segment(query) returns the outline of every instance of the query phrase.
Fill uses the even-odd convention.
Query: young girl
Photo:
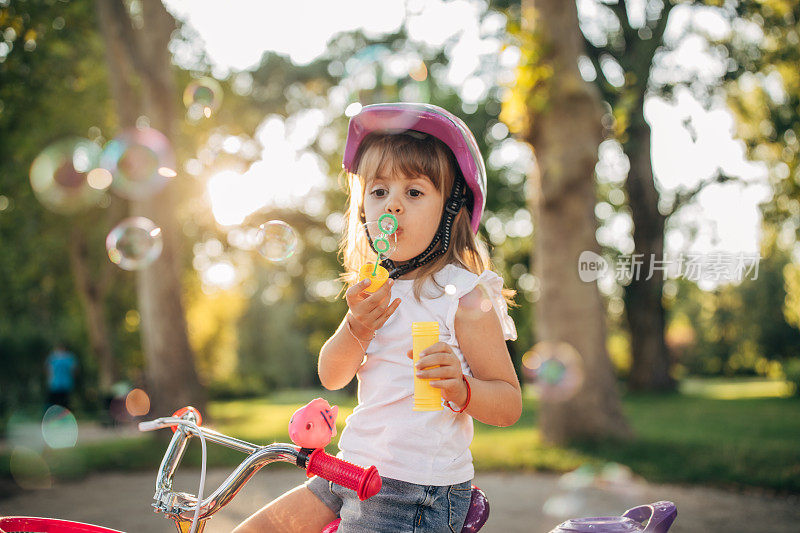
[[[349,310],[335,334],[325,343],[319,355],[318,370],[321,383],[329,390],[344,388],[355,376],[358,380],[358,403],[339,440],[340,458],[362,466],[376,465],[383,481],[380,493],[362,502],[349,490],[316,477],[270,503],[238,527],[236,533],[263,531],[319,532],[338,515],[342,518],[338,532],[460,532],[469,507],[474,470],[469,448],[473,435],[473,418],[490,425],[509,426],[517,421],[521,412],[520,387],[504,340],[517,338],[504,298],[502,279],[491,270],[485,247],[476,236],[486,197],[485,167],[472,133],[460,119],[435,105],[402,103],[365,106],[350,122],[343,167],[349,172],[350,198],[346,236],[342,246],[348,285],[346,298]],[[390,279],[374,294],[364,291],[370,281],[358,282],[358,268],[375,258],[363,223],[375,221],[387,212],[399,220],[396,249],[383,264],[390,272]],[[447,407],[439,411],[413,411],[413,373],[440,389]],[[421,321],[439,322],[440,342],[423,351],[416,369],[413,365],[411,323]]]

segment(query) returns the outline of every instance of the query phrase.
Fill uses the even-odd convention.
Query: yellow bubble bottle
[[[419,353],[439,341],[439,326],[438,322],[414,322],[412,325],[413,356],[414,370],[414,402],[413,411],[437,411],[442,410],[442,401],[441,390],[430,385],[429,379],[421,379],[416,376],[416,365],[419,360]]]
[[[389,273],[387,269],[382,266],[378,265],[376,270],[374,263],[366,263],[360,268],[359,275],[359,281],[366,279],[370,279],[371,283],[365,290],[372,293],[378,290],[389,278]]]

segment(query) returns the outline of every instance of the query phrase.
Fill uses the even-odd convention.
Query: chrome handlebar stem
[[[212,494],[199,503],[200,508],[199,519],[204,522],[228,503],[258,470],[270,463],[280,461],[301,465],[306,456],[298,446],[282,443],[260,446],[222,434],[206,428],[178,425],[162,461],[157,474],[153,507],[175,521],[192,521],[198,504],[196,496],[186,493],[173,491],[173,477],[185,453],[188,442],[193,436],[203,435],[207,440],[242,452],[249,455]],[[144,429],[158,429],[176,425],[176,418],[167,417],[144,423],[140,426]],[[184,419],[195,422],[193,413],[186,413]]]

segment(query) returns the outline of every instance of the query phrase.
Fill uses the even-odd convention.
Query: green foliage
[[[0,177],[0,193],[4,207],[0,212],[0,278],[3,282],[0,298],[0,363],[10,371],[0,374],[0,417],[19,405],[41,400],[43,385],[43,361],[52,344],[60,340],[70,346],[80,358],[81,403],[88,406],[96,401],[96,363],[89,349],[83,308],[72,277],[68,248],[77,233],[85,238],[91,247],[90,269],[96,271],[105,261],[104,238],[110,227],[106,212],[102,208],[71,216],[63,216],[46,211],[34,197],[28,179],[28,171],[34,158],[49,143],[66,136],[89,136],[91,127],[108,132],[113,123],[110,102],[108,98],[102,41],[97,33],[93,5],[88,2],[55,3],[32,1],[27,3],[15,2],[0,9],[0,32],[10,50],[0,63]],[[109,320],[115,325],[120,324],[126,311],[133,307],[132,277],[120,277],[114,280],[116,289],[108,303]],[[123,361],[136,360],[136,346],[124,330],[115,328],[113,333],[117,356]]]
[[[786,295],[783,308],[783,312],[786,322],[799,329],[800,329],[800,265],[792,263],[785,266],[783,270],[784,288]]]
[[[800,395],[800,357],[793,357],[788,359],[783,363],[782,368],[785,377],[794,387],[793,391],[795,395]]]
[[[790,247],[800,233],[800,121],[798,117],[800,102],[800,4],[792,0],[743,0],[735,3],[735,17],[761,31],[761,39],[746,39],[737,32],[732,32],[729,39],[722,42],[731,59],[726,79],[727,102],[736,119],[737,137],[744,141],[749,159],[765,163],[773,190],[773,198],[761,206],[766,224],[793,238],[785,240],[784,247]]]
[[[521,19],[517,20],[512,19],[509,23],[509,34],[516,40],[521,52],[521,58],[516,70],[514,83],[509,88],[509,97],[503,101],[502,120],[514,134],[527,136],[534,126],[532,120],[546,109],[549,101],[550,81],[553,75],[553,65],[547,60],[548,50],[545,44],[546,39],[542,34],[543,24],[535,9],[529,7],[527,11],[523,9],[520,14]],[[523,29],[519,20],[529,20],[528,28]]]
[[[667,339],[679,364],[691,375],[757,375],[775,377],[780,376],[780,363],[797,356],[800,343],[800,331],[787,322],[783,309],[786,293],[783,273],[790,258],[787,253],[770,244],[770,236],[766,234],[766,241],[759,264],[757,279],[751,279],[754,273],[737,285],[729,284],[712,291],[701,291],[692,281],[678,280],[676,297],[669,300],[669,320],[673,322],[684,317],[692,325],[687,335],[668,330]]]

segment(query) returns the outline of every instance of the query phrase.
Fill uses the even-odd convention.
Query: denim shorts
[[[364,501],[360,501],[354,491],[314,476],[305,484],[320,500],[342,519],[337,533],[460,533],[466,518],[471,499],[471,481],[449,486],[419,485],[382,477],[382,487],[378,494]]]

